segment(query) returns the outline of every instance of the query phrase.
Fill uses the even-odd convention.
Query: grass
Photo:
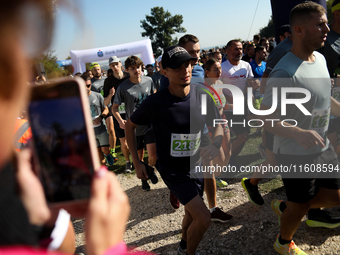
[[[235,196],[235,193],[230,191],[227,191],[223,193],[222,196],[225,200],[226,199],[231,198]]]
[[[259,185],[261,192],[272,192],[279,193],[283,191],[284,187],[283,188],[283,183],[281,178],[277,178],[273,179],[267,179],[261,182]]]
[[[118,160],[113,166],[107,168],[111,171],[112,171],[117,174],[123,174],[129,177],[131,177],[135,175],[135,170],[133,169],[131,173],[124,173],[126,162],[125,158],[120,148],[120,144],[118,138],[115,150],[116,154],[117,154]],[[147,162],[148,155],[146,150],[145,149],[144,157],[144,161]],[[132,161],[131,154],[130,156],[130,161]]]

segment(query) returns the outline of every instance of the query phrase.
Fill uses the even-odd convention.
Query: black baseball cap
[[[174,46],[170,46],[164,50],[164,52],[162,56],[162,66],[164,69],[168,67],[172,69],[174,69],[178,68],[185,62],[189,60],[197,60],[197,58],[191,56],[184,48],[177,45],[172,45]]]

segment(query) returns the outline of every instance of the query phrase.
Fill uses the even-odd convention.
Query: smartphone
[[[28,112],[32,133],[34,152],[35,167],[43,186],[47,202],[49,203],[62,205],[73,204],[71,205],[81,204],[88,201],[90,194],[92,178],[96,169],[100,167],[99,160],[87,95],[84,81],[80,78],[76,77],[42,85],[32,86],[30,101],[28,108]]]

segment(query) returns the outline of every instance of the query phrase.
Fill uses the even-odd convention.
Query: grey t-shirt
[[[282,120],[287,119],[296,120],[298,127],[308,130],[315,130],[322,136],[325,141],[325,149],[319,146],[315,146],[308,150],[306,150],[301,146],[292,138],[286,138],[275,135],[274,140],[274,153],[278,153],[292,155],[308,155],[322,152],[328,148],[329,142],[326,136],[328,127],[331,101],[330,96],[331,81],[327,70],[325,58],[319,52],[314,52],[315,60],[313,64],[302,60],[290,52],[281,59],[270,74],[268,79],[264,97],[261,103],[271,108],[273,101],[273,88],[278,88],[278,98],[277,102],[278,118]],[[288,88],[286,87],[304,88],[310,91],[311,95],[311,99],[303,105],[311,115],[306,115],[299,110],[294,104],[288,104],[286,116],[281,115],[281,88]],[[303,98],[306,96],[301,93],[287,93],[286,98],[292,99]],[[295,126],[296,123],[287,121]]]
[[[91,80],[92,85],[91,87],[91,91],[93,91],[101,94],[102,96],[103,94],[103,92],[104,82],[107,77],[103,77],[102,75],[101,79],[97,79],[93,78]]]
[[[125,80],[118,88],[115,94],[114,103],[120,105],[124,102],[125,104],[126,117],[129,119],[133,113],[145,99],[148,96],[154,93],[154,84],[151,78],[145,76],[141,76],[141,82],[136,84],[132,83],[129,79]],[[136,135],[139,136],[143,135],[150,130],[150,127],[144,126],[138,126],[136,130]]]
[[[340,61],[339,56],[340,58],[340,34],[337,34],[334,30],[330,29],[330,31],[327,35],[327,39],[325,43],[324,47],[320,48],[319,51],[326,58],[327,66],[329,73],[332,77],[335,72],[335,70],[339,67]]]
[[[272,71],[281,58],[287,54],[290,50],[292,46],[293,42],[288,37],[278,44],[270,54],[267,61],[266,66],[266,68],[264,72],[268,74]]]
[[[104,103],[104,99],[102,95],[96,92],[91,91],[91,93],[88,98],[89,98],[89,105],[91,113],[92,118],[93,120],[100,116],[105,107]],[[94,127],[95,135],[98,135],[104,132],[107,132],[103,121],[103,119],[99,125],[94,125]]]

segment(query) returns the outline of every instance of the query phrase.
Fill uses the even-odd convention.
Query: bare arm
[[[104,98],[104,104],[107,106],[110,104],[112,97],[115,93],[115,91],[114,87],[112,88],[111,88],[109,93],[108,96]]]
[[[220,124],[215,127],[211,128],[210,131],[212,132],[212,136],[211,138],[212,142],[213,143],[208,146],[204,147],[200,147],[200,156],[201,156],[203,160],[207,162],[212,160],[219,154],[219,150],[221,146],[223,138],[223,129],[221,125]],[[215,146],[218,145],[220,146]]]
[[[106,105],[100,116],[98,116],[95,120],[94,118],[93,122],[95,125],[99,125],[103,118],[102,116],[106,116],[109,112],[108,108]]]
[[[112,105],[112,112],[114,116],[118,122],[121,128],[124,129],[125,129],[126,120],[124,120],[122,119],[120,114],[118,110],[119,105],[114,103]]]
[[[148,176],[145,167],[140,161],[138,156],[137,147],[137,143],[135,134],[135,130],[138,125],[134,124],[130,119],[126,122],[125,129],[125,133],[128,145],[133,161],[135,168],[136,174],[139,179],[147,180]]]
[[[307,150],[317,145],[321,146],[322,148],[325,147],[324,143],[324,139],[314,130],[307,130],[299,128],[300,127],[293,126],[288,123],[281,121],[267,121],[270,120],[277,119],[277,114],[276,116],[274,113],[266,116],[258,116],[256,117],[264,121],[264,128],[273,134],[283,137],[295,139],[303,148]],[[262,103],[261,105],[260,110],[267,110],[270,108]],[[290,127],[284,127],[288,125]]]
[[[340,117],[340,103],[337,101],[332,97],[331,98],[331,115],[335,116]]]

